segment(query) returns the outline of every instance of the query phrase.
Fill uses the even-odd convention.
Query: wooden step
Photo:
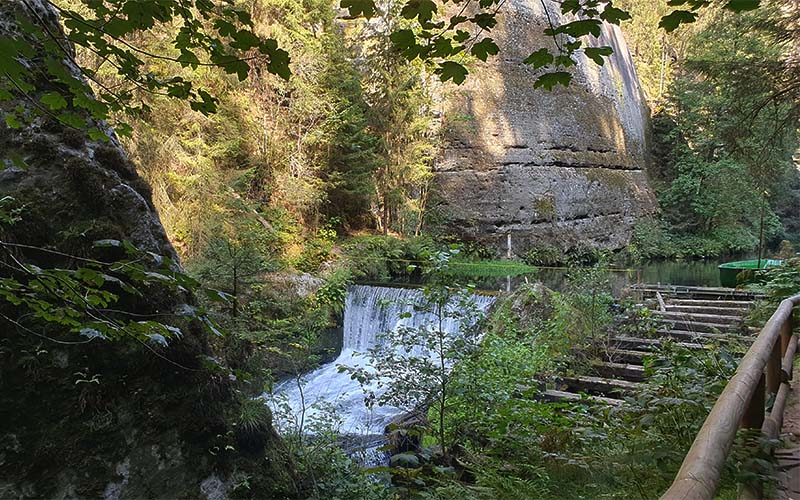
[[[646,339],[631,337],[615,337],[609,340],[609,344],[621,349],[645,351],[656,349],[661,345],[662,339],[657,338],[651,339]],[[705,347],[701,344],[697,343],[679,342],[678,345],[692,349],[702,349]]]
[[[542,400],[553,402],[580,402],[595,403],[613,406],[621,406],[624,402],[618,399],[599,396],[583,395],[573,393],[564,391],[551,390],[547,390],[542,393]]]
[[[560,385],[564,385],[572,392],[585,393],[593,395],[631,395],[641,388],[641,384],[637,382],[592,376],[575,376],[573,377],[559,377],[557,381]]]
[[[712,300],[728,299],[729,300],[752,300],[760,296],[760,294],[752,292],[721,287],[703,287],[672,285],[634,285],[630,287],[632,291],[645,294],[653,294],[660,293],[663,297],[672,296],[698,298],[698,297],[707,298],[716,297]]]
[[[753,301],[749,300],[716,300],[694,299],[679,299],[675,298],[670,300],[668,305],[701,306],[710,306],[724,308],[748,308],[752,305]]]
[[[640,382],[645,380],[644,368],[640,365],[599,361],[592,361],[592,371],[599,376],[604,377],[622,379],[636,382]]]
[[[743,322],[742,317],[731,315],[710,314],[702,313],[690,313],[674,311],[654,311],[653,315],[660,318],[697,322],[731,325],[737,326]]]
[[[712,341],[726,342],[738,337],[737,335],[726,333],[718,333],[702,332],[674,329],[662,329],[655,332],[659,338],[671,338],[677,341],[695,343],[706,343]]]
[[[711,323],[674,318],[656,318],[658,323],[664,326],[668,326],[669,329],[673,329],[691,331],[706,333],[728,333],[737,332],[741,329],[738,325],[734,325],[717,323]]]
[[[704,314],[709,314],[732,315],[738,318],[742,318],[746,316],[748,312],[747,308],[733,306],[729,307],[701,306],[666,304],[667,312],[695,313]]]
[[[748,346],[756,339],[752,336],[733,333],[719,334],[711,333],[695,332],[676,330],[666,331],[656,332],[663,337],[671,338],[680,342],[698,343],[701,344],[712,342],[726,343],[735,341]]]
[[[627,364],[642,365],[644,357],[650,355],[650,353],[635,350],[619,349],[610,349],[602,353],[604,361],[615,363],[622,363]]]

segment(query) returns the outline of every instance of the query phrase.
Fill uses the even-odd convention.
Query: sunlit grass
[[[447,273],[454,276],[475,277],[498,277],[515,276],[536,273],[539,268],[516,261],[504,260],[484,260],[480,261],[452,261],[448,263]]]

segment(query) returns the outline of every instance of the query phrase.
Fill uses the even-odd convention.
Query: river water
[[[625,266],[616,266],[612,265],[605,267],[611,290],[616,297],[631,285],[643,283],[650,284],[720,287],[720,280],[718,267],[721,263],[739,259],[720,260],[656,261],[637,265]],[[570,273],[579,273],[581,268],[558,268],[542,267],[534,273],[506,278],[477,279],[479,288],[486,290],[506,291],[513,290],[524,282],[540,281],[549,288],[560,291],[567,289]]]

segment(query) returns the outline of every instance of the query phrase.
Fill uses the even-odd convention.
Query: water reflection
[[[720,286],[720,280],[718,266],[722,261],[713,260],[693,261],[657,261],[623,268],[610,266],[608,276],[613,293],[618,296],[626,287],[639,283],[716,287]],[[508,278],[495,278],[477,279],[479,288],[490,290],[505,291],[516,288],[526,282],[540,281],[548,287],[554,290],[565,290],[568,284],[568,274],[570,270],[563,268],[546,268],[541,268],[536,273]]]

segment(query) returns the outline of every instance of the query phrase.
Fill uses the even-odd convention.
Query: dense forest
[[[800,9],[794,0],[654,1],[414,0],[376,3],[370,0],[0,0],[0,498],[476,498],[657,498],[669,487],[699,428],[761,326],[782,299],[800,292],[800,171]],[[741,289],[759,299],[737,324],[663,341],[656,297],[646,300],[629,289],[647,268],[711,266],[751,257],[772,267],[739,275]],[[762,482],[774,493],[777,469],[768,452],[777,443],[760,441],[755,457],[746,450],[756,437],[740,433],[722,475],[720,498],[734,498],[739,483]],[[613,392],[564,397],[565,380],[596,380],[601,367],[635,376]],[[650,346],[637,357],[619,341]],[[713,281],[667,284],[720,286]]]

